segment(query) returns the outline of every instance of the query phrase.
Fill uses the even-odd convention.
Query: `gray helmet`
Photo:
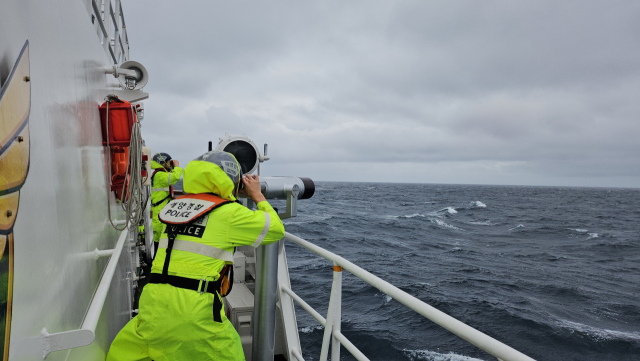
[[[172,160],[171,156],[167,153],[158,153],[153,156],[152,160],[162,165],[163,164]]]
[[[242,172],[235,157],[231,154],[226,152],[214,150],[206,153],[193,160],[200,161],[205,161],[216,165],[220,167],[227,175],[231,179],[234,184],[238,184],[242,176]]]

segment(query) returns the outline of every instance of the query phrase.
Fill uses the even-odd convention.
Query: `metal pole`
[[[320,361],[327,361],[329,353],[329,345],[331,341],[331,361],[339,361],[340,343],[333,334],[336,330],[340,331],[341,313],[341,296],[342,278],[341,276],[342,268],[334,262],[333,271],[333,280],[328,309],[322,345],[321,348]]]
[[[256,248],[256,274],[253,323],[252,361],[273,361],[274,357],[275,335],[275,325],[277,289],[278,243],[277,242],[272,244]]]
[[[342,272],[342,268],[334,262],[333,271],[333,291],[335,298],[334,313],[333,315],[334,319],[332,333],[331,358],[332,361],[340,361],[340,341],[334,335],[341,333],[341,304]]]

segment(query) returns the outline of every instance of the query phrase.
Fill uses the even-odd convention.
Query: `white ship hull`
[[[30,133],[30,155],[27,178],[20,190],[19,210],[13,228],[12,283],[11,316],[8,354],[11,360],[43,360],[44,344],[41,334],[44,328],[50,334],[80,328],[109,258],[96,259],[89,254],[94,250],[112,249],[120,234],[107,222],[107,179],[98,108],[102,101],[110,81],[100,68],[110,64],[91,21],[90,5],[80,0],[41,1],[21,0],[1,0],[0,5],[0,80],[5,82],[24,45],[28,40],[31,87],[30,112],[28,128]],[[48,355],[47,360],[96,360],[103,359],[113,338],[131,316],[130,289],[133,260],[126,246],[122,254],[95,333],[95,341],[86,347],[54,352]],[[113,206],[113,217],[123,219],[117,207]]]

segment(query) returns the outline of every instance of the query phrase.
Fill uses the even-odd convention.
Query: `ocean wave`
[[[460,228],[449,224],[440,219],[437,218],[433,219],[434,218],[430,219],[431,222],[443,227],[460,231],[464,231],[464,230]]]
[[[508,229],[510,230],[514,230],[520,228],[524,228],[525,226],[521,224],[518,225],[518,226]]]
[[[488,226],[497,225],[493,223],[492,223],[488,220],[484,220],[486,221],[470,221],[466,223],[474,225],[481,225]]]
[[[589,236],[588,239],[597,238],[599,237],[598,233],[588,233]]]
[[[482,359],[474,358],[462,355],[456,354],[451,352],[447,354],[440,353],[428,350],[410,350],[404,349],[402,350],[411,361],[483,361]]]
[[[487,206],[483,202],[479,201],[473,201],[468,205],[472,208],[486,208]]]
[[[585,233],[589,231],[585,229],[575,228],[577,229],[567,228],[569,230],[575,231],[581,233]]]
[[[423,218],[427,216],[423,214],[414,213],[416,214],[407,215],[397,216],[390,216],[393,218],[404,218],[402,219],[410,218],[421,217]]]
[[[599,328],[579,323],[566,320],[561,320],[556,323],[556,326],[568,330],[572,333],[576,332],[584,335],[597,342],[613,340],[640,341],[640,332],[636,331],[630,332],[621,331]]]
[[[453,215],[458,213],[455,207],[450,206],[437,211],[433,211],[426,214],[418,213],[409,214],[405,215],[390,215],[386,217],[393,218],[398,219],[398,218],[402,219],[406,219],[420,217],[418,218],[435,217],[440,218],[444,217],[448,215]]]
[[[456,209],[454,207],[450,206],[445,208],[444,208],[437,212],[439,213],[443,213],[453,215],[458,213]]]
[[[283,221],[284,226],[285,225],[308,224],[321,222],[333,219],[335,216],[328,214],[308,214],[301,217],[291,219],[287,219]]]
[[[301,333],[306,333],[304,334],[312,333],[317,330],[323,330],[324,328],[324,326],[305,326],[307,327],[302,327],[298,328],[298,331]]]

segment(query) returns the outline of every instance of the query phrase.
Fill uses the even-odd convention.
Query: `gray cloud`
[[[267,3],[186,1],[177,6],[173,1],[125,1],[132,57],[146,65],[151,74],[143,134],[154,151],[168,151],[185,162],[205,151],[207,142],[225,134],[247,134],[258,143],[269,142],[271,161],[264,166],[265,172],[294,174],[303,172],[323,180],[407,181],[409,173],[419,182],[621,186],[640,187],[640,102],[636,101],[640,95],[640,3],[629,1],[601,2],[390,1],[300,3],[280,1]],[[408,172],[401,177],[388,175],[390,169]]]

